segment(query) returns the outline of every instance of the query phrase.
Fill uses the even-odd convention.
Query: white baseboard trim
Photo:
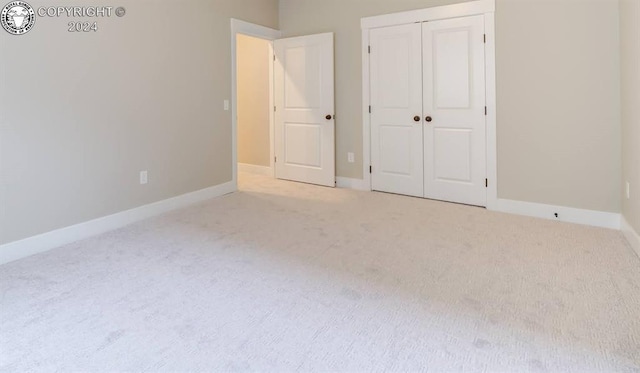
[[[273,171],[271,167],[254,165],[242,163],[238,163],[238,171],[243,172],[259,175],[269,176],[273,176]]]
[[[503,199],[497,199],[495,207],[490,210],[520,215],[540,218],[605,228],[619,230],[621,229],[622,214],[574,208],[511,200]],[[351,189],[365,191],[370,191],[370,187],[361,179],[356,179],[341,177],[336,177],[337,188]],[[558,218],[555,217],[555,213],[558,213]]]
[[[622,227],[621,229],[631,246],[640,258],[640,236],[628,222],[623,216],[622,219]]]
[[[370,188],[366,185],[364,180],[360,179],[347,178],[343,177],[336,177],[336,186],[339,188],[350,189],[362,191],[370,191]]]
[[[53,249],[74,242],[126,226],[139,221],[200,202],[234,192],[238,189],[235,183],[231,182],[164,200],[93,220],[6,244],[0,245],[0,265]]]
[[[621,226],[621,215],[617,213],[613,213],[572,208],[568,207],[548,205],[528,202],[501,199],[497,199],[495,211],[515,214],[573,223],[612,229],[620,230]],[[556,212],[559,218],[554,217]]]

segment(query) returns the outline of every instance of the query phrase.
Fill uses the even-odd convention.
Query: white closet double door
[[[379,28],[370,31],[371,135],[372,185],[373,190],[481,206],[486,206],[486,136],[484,24],[483,15]]]

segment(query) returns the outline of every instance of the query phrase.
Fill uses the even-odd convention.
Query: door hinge
[[[273,57],[273,61],[276,61],[276,56],[274,53]]]
[[[372,166],[370,166],[370,174],[372,174]]]
[[[277,108],[275,105],[274,107],[274,112],[278,111],[277,110]]]
[[[369,107],[369,113],[372,113],[372,108],[370,104]]]
[[[274,163],[277,163],[277,157],[278,156],[274,157]]]
[[[486,34],[484,34],[484,43],[486,43]]]
[[[485,179],[485,187],[488,188],[488,179]]]
[[[488,114],[488,109],[486,105],[485,107],[485,116],[489,115]]]
[[[370,55],[371,51],[371,46],[368,46],[368,52]]]

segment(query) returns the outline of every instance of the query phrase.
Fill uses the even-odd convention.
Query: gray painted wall
[[[460,2],[455,0],[283,0],[187,0],[180,3],[143,0],[128,4],[125,18],[98,19],[101,30],[94,34],[68,34],[65,19],[38,18],[36,26],[27,36],[11,36],[0,29],[0,240],[1,244],[230,181],[231,177],[231,113],[223,111],[222,101],[231,95],[230,17],[281,29],[289,36],[330,31],[336,33],[337,175],[362,178],[362,159],[351,165],[345,161],[348,150],[362,155],[360,24],[361,17]],[[620,212],[621,161],[619,17],[617,0],[497,0],[497,25],[499,197],[613,212]],[[639,229],[639,211],[637,83],[623,86],[625,180],[633,182],[632,201],[623,203],[626,217]],[[638,76],[630,59],[637,58],[637,1],[622,0],[623,82]],[[138,172],[148,169],[150,184],[138,185]],[[82,4],[119,6],[90,0]],[[180,9],[191,10],[182,24]],[[36,0],[30,2],[36,7],[52,3]],[[65,0],[56,5],[77,5]]]
[[[640,21],[640,0],[621,0],[620,4],[621,26],[621,45],[622,109],[623,155],[623,214],[629,223],[640,235]],[[626,199],[626,184],[627,180],[631,185],[630,199]]]
[[[230,181],[232,177],[231,160],[231,111],[223,111],[223,100],[231,98],[231,52],[230,18],[237,18],[274,28],[278,26],[278,0],[223,0],[149,1],[126,2],[127,15],[122,18],[97,19],[100,29],[97,33],[75,34],[67,32],[68,19],[37,18],[35,27],[27,35],[13,36],[0,29],[0,240],[2,244]],[[138,178],[140,170],[149,170],[149,185],[139,186]],[[83,5],[117,6],[122,4],[82,0]],[[51,1],[33,0],[29,3],[35,7],[51,5]],[[75,5],[79,3],[63,0],[54,5]]]
[[[620,212],[620,114],[618,30],[618,1],[611,0],[497,0],[496,28],[497,33],[498,145],[498,193],[501,198],[611,212]],[[344,177],[362,178],[362,156],[353,164],[347,163],[347,151],[362,155],[361,66],[361,38],[360,21],[362,17],[462,2],[457,0],[280,0],[280,28],[286,36],[335,31],[336,49],[336,80],[337,174]]]

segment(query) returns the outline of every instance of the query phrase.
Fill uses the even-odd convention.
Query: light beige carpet
[[[8,372],[39,371],[415,371],[452,372],[640,372],[640,261],[619,232],[490,212],[481,209],[393,195],[337,190],[243,175],[240,192],[0,267],[0,370]]]

